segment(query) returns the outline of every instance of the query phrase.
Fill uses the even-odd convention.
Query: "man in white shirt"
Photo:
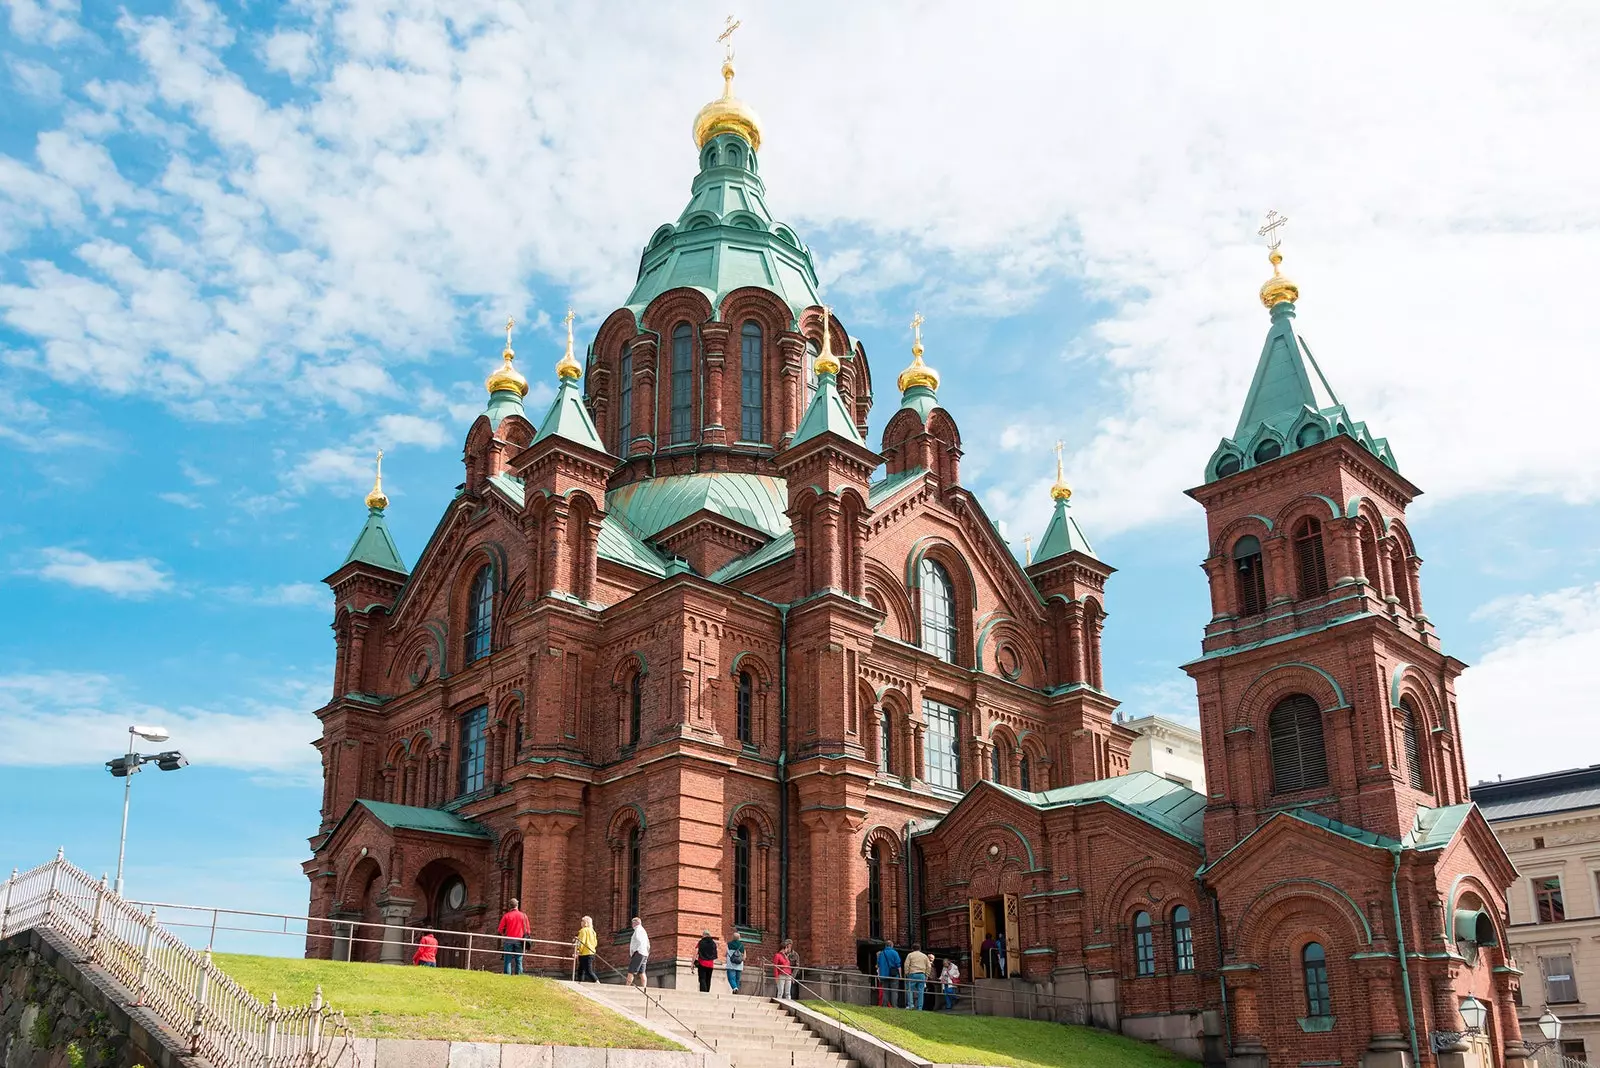
[[[641,989],[646,985],[645,973],[650,949],[650,940],[638,916],[632,918],[632,936],[630,942],[630,955],[628,968],[624,984],[632,986],[637,975]]]

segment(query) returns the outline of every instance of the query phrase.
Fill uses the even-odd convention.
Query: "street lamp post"
[[[1432,1034],[1434,1052],[1447,1049],[1467,1038],[1482,1034],[1488,1008],[1474,997],[1469,996],[1458,1006],[1464,1029],[1457,1031],[1436,1030]],[[1564,1023],[1547,1007],[1537,1024],[1546,1041],[1524,1045],[1529,1055],[1558,1044]]]
[[[152,754],[139,754],[136,749],[138,737],[153,742],[164,742],[170,738],[170,733],[162,727],[134,725],[129,727],[129,741],[127,754],[107,762],[106,766],[113,776],[125,778],[125,786],[115,890],[120,897],[123,889],[123,874],[127,832],[131,795],[131,776],[139,772],[143,764],[155,762],[160,770],[171,771],[187,766],[188,762],[181,752],[175,750]]]

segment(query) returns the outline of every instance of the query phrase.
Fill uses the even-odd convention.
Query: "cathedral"
[[[740,932],[758,962],[791,937],[805,966],[851,973],[885,940],[917,941],[986,983],[1017,984],[1080,1000],[1095,1022],[1227,1065],[1526,1066],[1515,1008],[1520,973],[1506,952],[1506,890],[1515,872],[1468,795],[1453,685],[1464,664],[1444,652],[1421,600],[1420,559],[1404,514],[1417,493],[1387,444],[1343,406],[1297,328],[1297,293],[1273,244],[1266,337],[1236,431],[1197,463],[1212,614],[1188,672],[1197,689],[1207,792],[1128,767],[1133,732],[1120,724],[1100,663],[1111,567],[1091,548],[1058,470],[1052,517],[1030,558],[1019,560],[961,477],[960,399],[942,397],[918,330],[893,392],[875,388],[867,352],[823,301],[808,246],[767,208],[758,116],[734,94],[731,58],[723,92],[693,122],[698,168],[684,212],[647,238],[634,287],[577,357],[570,316],[552,404],[534,412],[508,340],[463,447],[464,479],[411,569],[388,532],[380,481],[353,549],[331,577],[337,657],[332,699],[319,712],[325,790],[307,873],[311,916],[388,925],[390,941],[344,944],[344,955],[399,961],[407,928],[490,933],[510,899],[519,898],[538,938],[570,942],[581,915],[593,915],[606,961],[622,962],[633,915],[652,933],[651,982],[679,982],[701,931]],[[868,412],[887,397],[898,405],[878,441],[868,440]],[[1005,937],[1000,961],[977,952],[989,935]],[[341,954],[340,945],[310,940],[309,955]]]

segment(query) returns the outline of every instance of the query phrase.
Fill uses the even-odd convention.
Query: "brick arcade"
[[[695,119],[699,166],[685,212],[648,239],[633,292],[599,327],[580,365],[570,337],[549,411],[529,413],[510,338],[464,446],[465,480],[412,569],[389,536],[380,486],[350,556],[334,573],[335,695],[320,712],[325,791],[308,874],[312,916],[489,932],[509,898],[520,897],[538,938],[570,940],[580,914],[594,915],[604,958],[621,961],[632,914],[652,931],[656,979],[672,983],[702,930],[741,931],[759,960],[792,936],[806,965],[851,969],[881,938],[918,939],[973,964],[986,933],[1005,933],[1011,978],[1086,1000],[1100,1022],[1237,1065],[1525,1065],[1513,1001],[1519,973],[1503,948],[1510,864],[1467,795],[1453,683],[1463,664],[1444,653],[1421,603],[1420,562],[1404,513],[1419,490],[1400,474],[1392,451],[1339,403],[1295,326],[1297,289],[1277,270],[1261,291],[1270,326],[1238,430],[1217,448],[1192,496],[1207,512],[1212,618],[1189,672],[1197,687],[1208,794],[1127,767],[1133,733],[1117,722],[1100,664],[1109,567],[1091,549],[1058,476],[1054,513],[1031,561],[1019,561],[961,478],[962,437],[917,339],[881,440],[866,439],[874,393],[866,350],[822,302],[809,249],[766,208],[756,115],[733,95],[731,62],[724,93]],[[1461,1036],[1459,1006],[1471,995],[1489,1010],[1482,1034]],[[393,960],[399,944],[355,952]]]

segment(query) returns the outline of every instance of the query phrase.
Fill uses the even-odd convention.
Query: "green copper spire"
[[[574,357],[572,323],[575,314],[569,306],[564,320],[567,330],[566,350],[556,367],[559,384],[557,394],[545,416],[534,439],[534,443],[553,437],[559,437],[602,452],[606,451],[584,403],[578,384],[583,370]]]
[[[408,571],[386,526],[383,514],[389,502],[381,487],[381,462],[383,454],[381,450],[377,453],[377,471],[373,488],[366,497],[369,513],[367,520],[346,558],[343,564],[362,563],[405,575]]]
[[[527,392],[527,381],[513,366],[514,352],[510,343],[515,320],[509,316],[506,322],[506,343],[502,354],[503,362],[502,366],[489,375],[485,384],[489,394],[489,399],[485,412],[489,419],[492,428],[497,429],[502,420],[510,414],[524,415],[523,398]]]
[[[865,445],[837,388],[838,358],[832,353],[830,339],[831,307],[823,305],[823,329],[821,345],[814,364],[817,374],[817,389],[790,444],[791,448],[824,433],[831,432],[859,445]]]
[[[1270,257],[1275,273],[1261,288],[1262,303],[1269,308],[1271,323],[1234,435],[1223,439],[1207,464],[1207,481],[1213,481],[1319,443],[1336,434],[1348,435],[1392,469],[1398,469],[1387,440],[1371,434],[1364,422],[1353,420],[1325,377],[1304,338],[1295,329],[1297,286],[1278,271],[1282,257],[1273,243]],[[1274,230],[1284,221],[1269,218],[1269,227]]]
[[[1055,504],[1053,514],[1038,548],[1032,559],[1033,564],[1075,552],[1097,559],[1091,545],[1070,511],[1071,490],[1064,478],[1062,454],[1064,444],[1058,440],[1056,444],[1057,468],[1056,480],[1050,492]]]
[[[897,385],[902,391],[901,407],[915,410],[924,422],[938,403],[936,392],[940,380],[938,372],[924,363],[923,358],[924,350],[919,330],[925,321],[920,312],[916,312],[910,324],[914,334],[913,361],[898,377]]]

